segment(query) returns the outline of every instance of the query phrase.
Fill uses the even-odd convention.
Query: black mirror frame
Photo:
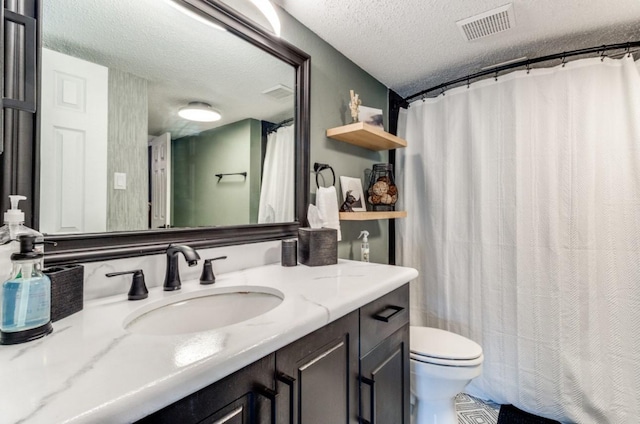
[[[47,245],[45,259],[46,266],[63,263],[88,262],[162,253],[169,243],[187,243],[193,247],[206,248],[276,240],[297,237],[297,230],[306,220],[306,211],[309,197],[310,103],[310,56],[287,42],[269,33],[225,5],[213,0],[180,0],[185,5],[213,18],[227,30],[259,48],[293,66],[295,70],[295,140],[295,213],[296,221],[291,223],[249,225],[202,228],[183,228],[103,233],[78,234],[47,236],[46,240],[55,242],[57,246]],[[33,221],[37,224],[39,207],[38,166],[30,170],[34,183]],[[39,124],[34,142],[36,159],[35,164],[39,164]],[[40,63],[41,43],[40,31],[38,31],[38,68]],[[40,121],[36,111],[36,123]]]

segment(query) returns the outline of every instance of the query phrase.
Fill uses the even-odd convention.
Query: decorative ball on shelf
[[[374,184],[372,188],[374,194],[380,196],[387,193],[389,187],[387,183],[383,181],[379,181]]]
[[[394,185],[390,185],[388,189],[387,193],[392,196],[397,196],[397,187]]]
[[[381,203],[381,196],[373,194],[373,195],[369,197],[369,202],[372,204],[377,204]]]
[[[382,204],[386,204],[388,205],[392,203],[392,196],[389,196],[391,195],[384,193],[381,197],[381,202]]]

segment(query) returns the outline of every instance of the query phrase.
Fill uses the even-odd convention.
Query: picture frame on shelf
[[[361,180],[358,178],[348,177],[344,176],[340,176],[340,182],[343,200],[347,199],[348,191],[355,200],[350,203],[351,209],[355,212],[366,212],[366,204]]]
[[[364,123],[384,130],[383,113],[381,109],[373,108],[364,106],[360,106],[358,114],[358,120]]]

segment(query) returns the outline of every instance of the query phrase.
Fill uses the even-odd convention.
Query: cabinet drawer
[[[365,356],[368,352],[390,335],[409,322],[409,283],[384,296],[360,308],[361,344],[361,357]]]

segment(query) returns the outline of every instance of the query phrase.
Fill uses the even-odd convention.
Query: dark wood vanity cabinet
[[[360,338],[361,342],[360,365],[360,411],[361,423],[389,424],[410,423],[410,373],[409,350],[409,289],[406,285],[360,308]]]
[[[276,354],[277,414],[279,424],[297,424],[358,423],[358,318],[358,310],[281,349]]]
[[[408,284],[325,326],[223,379],[143,419],[143,423],[291,424],[409,424],[410,379],[409,356],[409,289]]]
[[[273,372],[275,365],[275,354],[271,354],[203,389],[142,419],[138,423],[179,423],[183,424],[194,423],[239,424],[273,424],[275,411],[275,396],[273,376]]]

